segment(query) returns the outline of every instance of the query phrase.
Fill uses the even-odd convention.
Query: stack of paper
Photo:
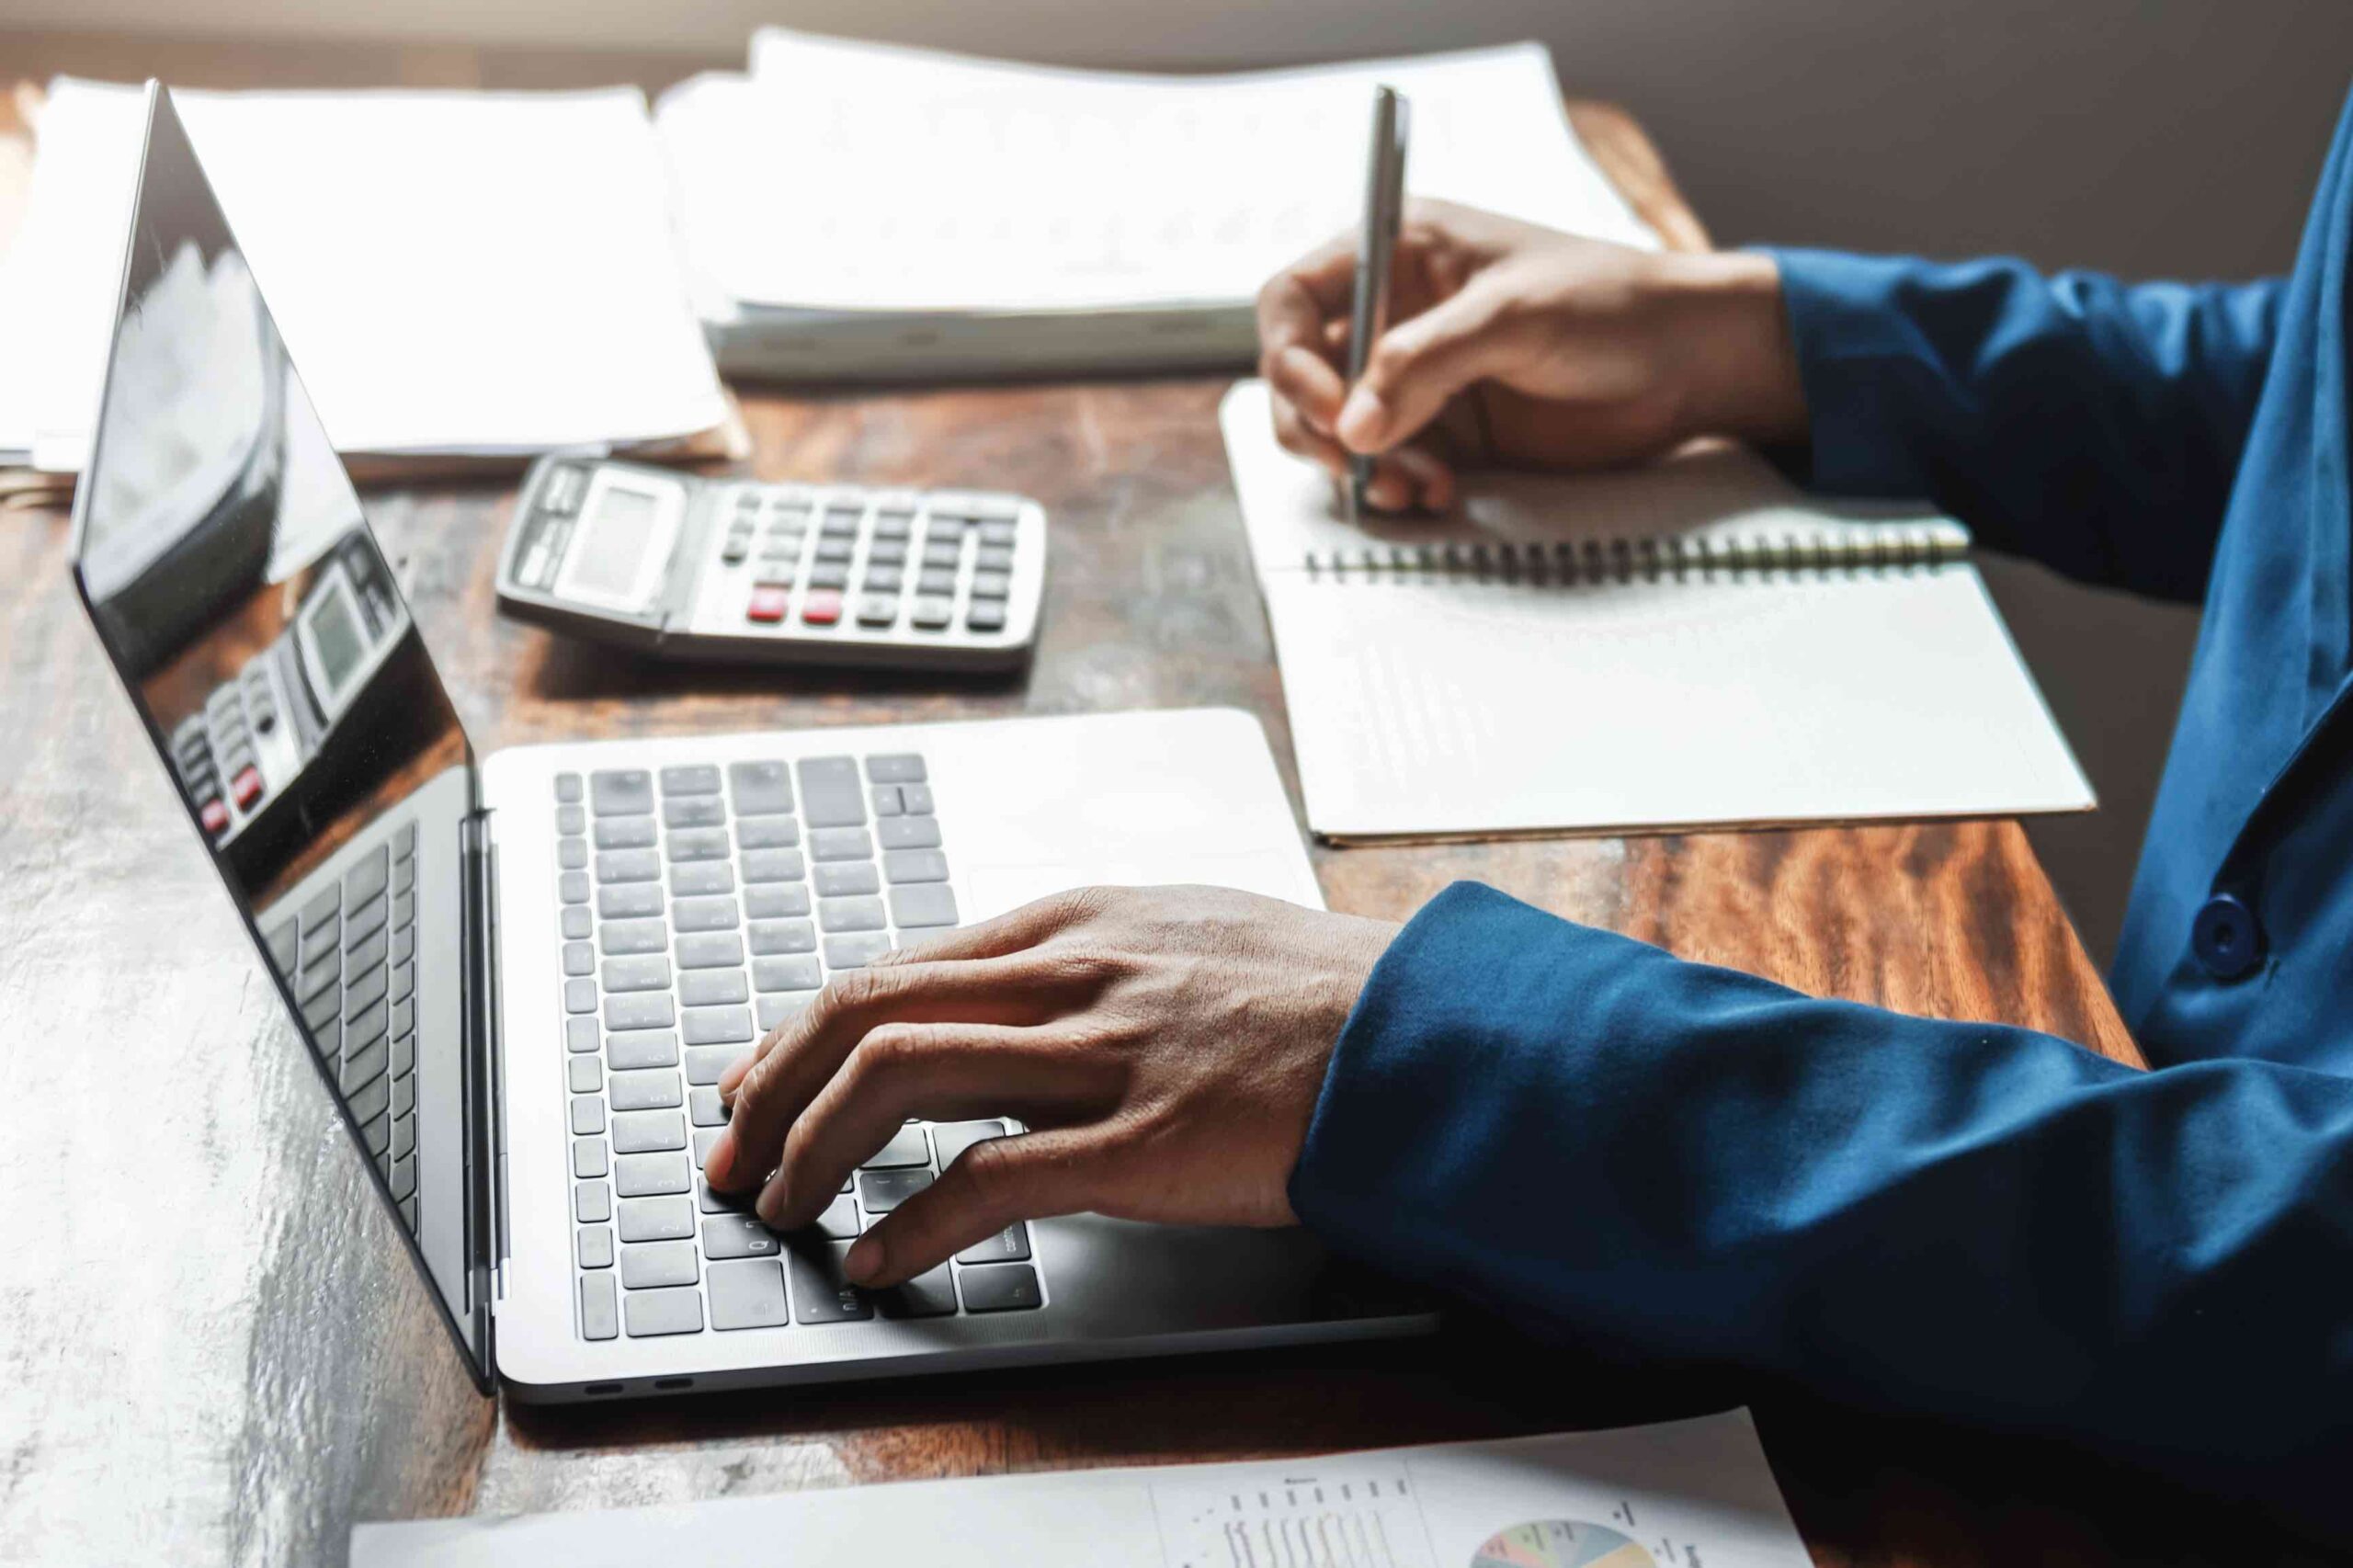
[[[703,75],[667,93],[656,108],[689,272],[722,366],[745,372],[818,376],[1166,364],[1246,364],[1255,355],[1250,301],[1275,270],[1358,220],[1373,86],[1389,84],[1412,100],[1408,189],[1634,245],[1659,243],[1583,151],[1568,123],[1548,53],[1539,45],[1237,75],[1164,76],[1038,68],[766,29],[756,37],[750,77]]]
[[[561,95],[427,92],[174,94],[189,133],[331,437],[344,452],[477,457],[676,440],[723,426],[729,408],[692,311],[672,242],[662,165],[642,94],[618,89]],[[139,153],[140,91],[132,87],[64,80],[54,85],[37,127],[40,149],[27,217],[0,269],[0,457],[65,473],[79,471],[95,415]]]

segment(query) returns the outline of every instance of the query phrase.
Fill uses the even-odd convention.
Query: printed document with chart
[[[704,1568],[863,1568],[875,1562],[957,1564],[959,1568],[1096,1568],[1106,1563],[1167,1568],[1808,1568],[1810,1559],[1791,1523],[1747,1412],[1638,1427],[1252,1462],[1097,1471],[870,1486],[613,1511],[359,1526],[353,1534],[352,1568],[474,1568],[557,1562],[570,1568],[631,1568],[683,1555]]]
[[[1466,474],[1457,516],[1345,521],[1327,475],[1276,445],[1264,383],[1242,382],[1222,404],[1225,441],[1275,643],[1310,828],[1328,839],[1415,838],[2020,814],[2089,810],[2095,800],[1969,559],[1967,531],[1949,519],[1895,505],[1839,506],[1803,495],[1754,454],[1729,446],[1693,449],[1643,470],[1588,476]]]

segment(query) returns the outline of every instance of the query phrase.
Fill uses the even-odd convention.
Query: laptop
[[[891,949],[1081,883],[1219,882],[1314,905],[1319,893],[1262,733],[1247,714],[1202,710],[533,745],[478,756],[200,168],[166,92],[150,85],[143,154],[97,437],[76,499],[72,569],[87,610],[294,1022],[294,1048],[308,1054],[479,1387],[554,1401],[1398,1335],[1432,1325],[1423,1306],[1327,1256],[1304,1233],[1142,1226],[1083,1215],[1015,1226],[902,1290],[869,1295],[840,1274],[848,1240],[978,1141],[1023,1133],[1010,1118],[904,1126],[857,1172],[816,1227],[778,1235],[700,1180],[699,1161],[726,1116],[713,1087],[722,1069],[838,975]],[[925,526],[952,536],[965,520],[940,514]]]

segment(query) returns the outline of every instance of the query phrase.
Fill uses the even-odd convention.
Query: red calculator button
[[[786,615],[789,599],[789,588],[763,584],[752,589],[746,613],[748,620],[764,623],[780,622]]]
[[[813,625],[830,625],[838,622],[842,614],[843,603],[841,594],[836,590],[818,589],[810,591],[805,597],[801,612],[803,622]]]
[[[218,835],[226,830],[230,824],[230,816],[226,806],[217,796],[205,800],[200,808],[200,820],[203,829],[208,835]]]
[[[239,772],[231,781],[232,794],[240,809],[250,810],[263,794],[263,781],[256,767],[249,765]]]

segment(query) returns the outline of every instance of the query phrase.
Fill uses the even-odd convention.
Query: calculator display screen
[[[366,650],[360,635],[348,590],[339,584],[315,600],[309,613],[310,627],[330,691],[340,693],[363,661]]]
[[[567,564],[566,585],[583,589],[612,601],[633,597],[642,560],[660,508],[656,498],[645,493],[608,483]]]

